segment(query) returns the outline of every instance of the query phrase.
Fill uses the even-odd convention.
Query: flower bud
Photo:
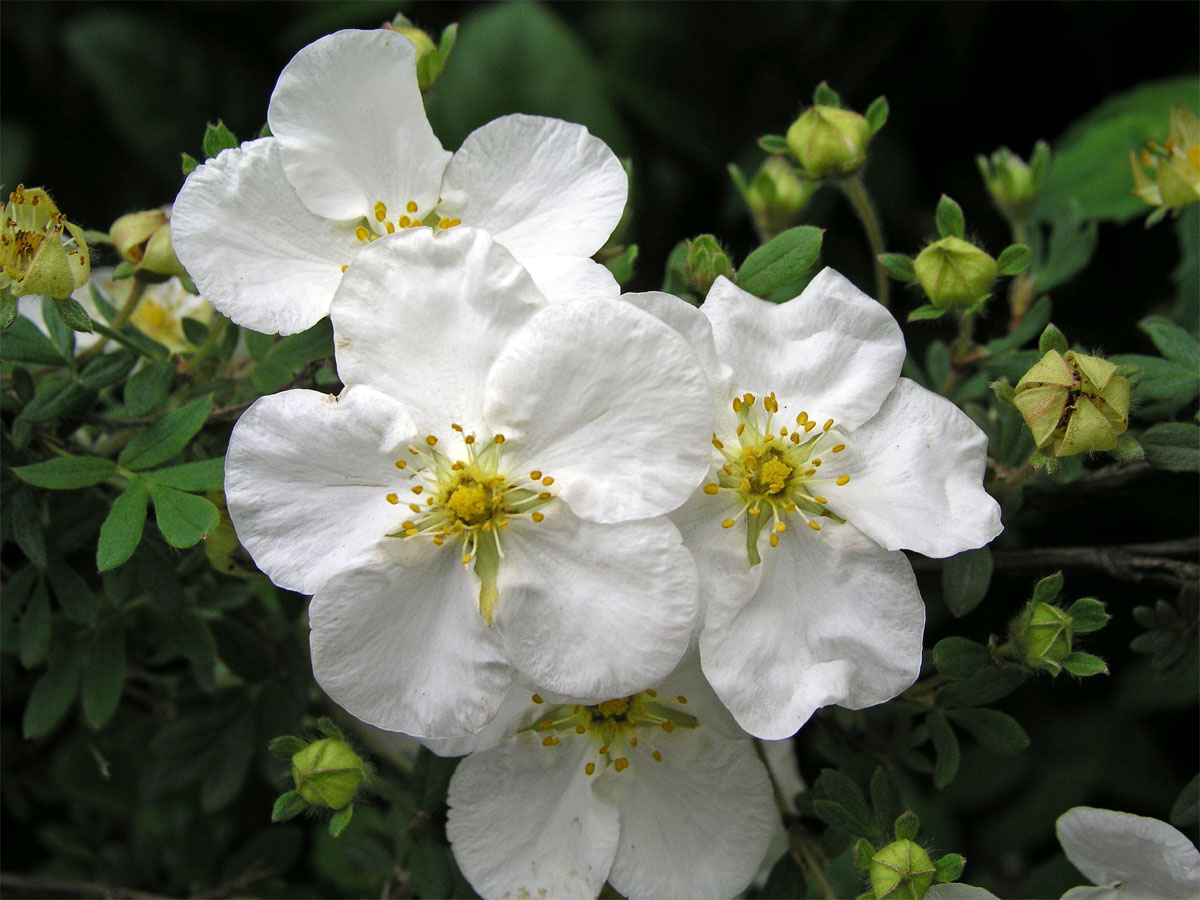
[[[1112,450],[1127,427],[1130,402],[1130,386],[1127,379],[1115,374],[1117,367],[1106,359],[1069,352],[1060,355],[1057,350],[1050,350],[1016,384],[1014,402],[1024,418],[1039,449],[1053,448],[1053,456],[1060,457],[1086,452]]]
[[[402,15],[397,15],[393,21],[384,25],[385,29],[399,32],[409,39],[417,49],[417,60],[416,64],[419,89],[423,95],[432,87],[442,72],[456,39],[457,25],[453,24],[443,30],[440,45],[436,45],[425,31],[414,26],[412,22]]]
[[[735,267],[714,236],[706,234],[687,242],[687,248],[685,260],[685,272],[690,286],[701,296],[706,295],[717,277],[723,275],[732,281],[736,279]]]
[[[1017,645],[1023,653],[1025,662],[1033,667],[1045,669],[1057,674],[1072,651],[1072,635],[1071,618],[1065,610],[1047,603],[1030,602],[1019,620],[1020,624],[1019,632],[1014,637]]]
[[[326,738],[311,743],[292,757],[292,773],[297,793],[309,804],[339,810],[351,803],[365,774],[365,763],[345,741],[332,738]]]
[[[90,269],[89,251],[81,228],[67,221],[42,188],[27,189],[20,185],[10,195],[4,209],[3,227],[0,231],[0,289],[5,289],[17,297],[34,294],[63,300],[88,280]]]
[[[872,135],[871,127],[866,118],[858,113],[834,106],[816,105],[807,110],[789,127],[786,137],[789,150],[798,160],[806,175],[813,179],[844,176],[856,172],[866,162],[866,149]]]
[[[1134,193],[1148,204],[1159,208],[1146,221],[1151,224],[1161,218],[1168,210],[1177,212],[1183,207],[1200,199],[1200,118],[1181,104],[1175,104],[1170,114],[1168,140],[1162,145],[1152,142],[1141,152],[1140,159],[1131,150],[1130,159],[1135,185]]]
[[[936,869],[927,852],[912,840],[900,839],[885,846],[872,857],[869,869],[870,881],[876,900],[887,898],[904,898],[908,900],[917,900],[924,897],[932,885],[936,874]]]
[[[783,156],[773,154],[764,162],[749,184],[746,193],[746,200],[760,232],[769,239],[797,223],[802,212],[817,189],[817,183],[799,177]]]
[[[996,205],[1011,222],[1020,222],[1032,215],[1037,204],[1049,159],[1049,146],[1044,142],[1038,142],[1029,164],[1006,147],[1002,147],[991,155],[990,159],[981,155],[977,157],[977,162],[987,187]]]
[[[967,310],[986,299],[999,272],[996,261],[981,249],[959,237],[946,236],[926,246],[915,259],[913,266],[916,277],[932,305],[937,308]]]
[[[176,256],[171,242],[168,214],[156,209],[127,214],[114,222],[110,229],[110,239],[122,258],[139,272],[156,277],[150,280],[164,280],[172,276],[182,276],[187,274]]]

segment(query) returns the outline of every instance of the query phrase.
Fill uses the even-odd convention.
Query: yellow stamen
[[[585,767],[585,775],[589,776],[593,775],[595,771],[595,764],[592,762],[588,762]]]
[[[399,498],[397,494],[393,493],[386,494],[386,499],[389,504],[395,505],[399,503]]]
[[[719,491],[719,486],[714,483],[709,483],[704,485],[703,490],[704,493],[710,495],[716,495]]]
[[[850,477],[848,474],[844,474],[837,477],[836,482],[839,486],[843,486],[850,481]]]
[[[387,206],[381,201],[377,201],[374,206],[374,213],[375,217],[378,222],[384,222],[387,217]]]
[[[629,760],[623,756],[614,760],[614,767],[617,772],[620,772],[629,767]]]

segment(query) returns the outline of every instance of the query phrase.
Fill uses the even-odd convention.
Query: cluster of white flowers
[[[409,40],[390,31],[342,31],[304,48],[283,71],[268,109],[272,135],[224,152],[192,173],[174,207],[175,249],[206,298],[239,325],[292,333],[330,315],[342,392],[337,397],[298,389],[259,399],[234,428],[226,464],[228,507],[242,543],[276,585],[309,594],[313,672],[331,698],[366,724],[424,739],[439,754],[468,754],[450,783],[448,835],[463,873],[484,896],[595,896],[606,881],[627,897],[734,895],[752,879],[779,824],[771,783],[750,738],[786,739],[824,704],[856,708],[887,701],[912,684],[920,667],[924,608],[903,549],[941,557],[985,544],[1001,530],[998,506],[982,489],[986,438],[954,405],[900,377],[903,337],[890,313],[828,268],[795,300],[774,306],[719,278],[700,310],[666,293],[624,294],[593,256],[616,226],[626,202],[626,174],[611,151],[582,127],[547,118],[511,115],[478,128],[452,156],[440,146],[424,115]]]

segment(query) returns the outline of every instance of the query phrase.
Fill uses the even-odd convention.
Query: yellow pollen
[[[416,202],[411,200],[406,203],[405,208],[407,212],[411,214],[415,214],[418,210],[418,206]]]
[[[798,414],[796,419],[796,423],[801,426],[805,426],[808,421],[808,416],[807,412],[802,412]]]
[[[472,557],[469,553],[465,554],[461,557],[461,561],[463,565],[468,565],[471,561]]]
[[[811,467],[804,472],[805,477],[810,477],[816,474],[816,469]]]
[[[772,532],[769,535],[769,543],[772,548],[778,547],[779,541],[778,533]]]
[[[585,775],[589,776],[593,775],[595,771],[595,764],[592,762],[588,762],[585,767]]]
[[[740,398],[734,398],[732,402],[732,407],[735,412],[741,412],[743,407],[742,402]]]
[[[745,423],[739,423],[736,429],[736,433],[739,437],[744,433],[745,429]]]
[[[405,469],[407,466],[407,462],[404,460],[399,460],[395,462],[395,466],[399,469]]]
[[[821,526],[814,520],[809,520],[808,524],[811,529],[815,531],[821,531]]]
[[[473,445],[475,442],[475,435],[469,435],[464,438],[464,443],[468,445]]]
[[[840,487],[846,484],[850,481],[850,477],[848,474],[844,474],[837,477],[836,482]]]
[[[704,485],[703,490],[704,493],[710,495],[716,495],[719,491],[719,486],[714,483],[709,483]]]
[[[403,215],[396,221],[400,228],[408,228],[412,224],[412,220],[407,215]]]
[[[541,482],[543,486],[551,486],[554,482],[554,478],[547,476],[543,478],[542,477]]]
[[[662,762],[662,754],[657,750],[652,752],[652,757],[658,762]]]
[[[687,704],[688,700],[687,700],[686,696],[680,695],[676,697],[677,702],[681,704]]]
[[[748,510],[748,514],[756,516],[761,513],[761,509],[757,507],[753,507]]]
[[[624,714],[628,709],[630,698],[626,697],[603,701],[595,706],[601,715],[608,718]]]
[[[542,476],[542,471],[538,470],[531,471],[529,476],[531,480],[539,480]]]
[[[478,484],[463,484],[456,488],[447,499],[446,504],[455,514],[459,520],[467,524],[478,524],[491,514],[492,510],[489,496]]]
[[[542,741],[542,745],[546,747],[552,747],[558,745],[560,741],[558,737],[554,736],[546,736]]]
[[[832,447],[832,452],[837,453],[844,451],[846,444],[837,444]]]
[[[395,227],[390,221],[384,223],[386,232],[389,234],[395,234]]]
[[[433,435],[428,435],[425,439],[426,443],[431,447],[435,446],[439,440]]]
[[[547,500],[551,499],[553,495],[549,492],[542,492],[537,495],[539,500]]]
[[[601,755],[607,755],[609,751],[609,747],[610,746],[606,745],[599,748],[598,753]]]
[[[554,723],[548,720],[541,722],[538,726],[540,730],[549,730],[554,727]]]
[[[792,472],[792,467],[788,465],[779,458],[771,458],[762,465],[758,479],[770,494],[777,494],[785,488],[788,479]]]
[[[614,760],[614,767],[617,772],[620,772],[629,767],[629,760],[623,756]]]
[[[724,448],[724,444],[714,435],[712,439],[712,442],[715,448],[719,450]]]
[[[341,272],[344,273],[346,272],[348,268],[348,264],[341,266]]]
[[[638,738],[633,736],[630,740],[630,747],[636,748],[638,744]]]
[[[375,217],[378,222],[385,222],[387,215],[387,206],[381,201],[377,201],[374,207],[374,213]]]
[[[813,500],[822,505],[828,504],[828,500],[822,496],[813,495]]]
[[[780,521],[776,522],[774,527],[776,532],[783,533],[787,530],[786,522]]]
[[[813,458],[811,461],[811,465],[814,467],[819,467],[822,463],[822,458]]]
[[[357,226],[355,230],[355,236],[360,241],[365,241],[369,238],[369,233],[367,228],[363,226]]]
[[[493,439],[495,444],[503,444],[507,438],[502,434],[496,434]]]
[[[531,513],[531,518],[535,523],[539,523],[544,520],[544,514],[538,511],[534,511],[536,512]]]
[[[586,731],[586,727],[582,724],[578,724],[575,729],[577,734],[584,734]]]
[[[412,493],[420,495],[423,491],[423,487],[419,485],[412,487]]]
[[[541,704],[545,701],[540,695],[535,693],[531,697],[532,702],[536,704]]]
[[[747,392],[743,395],[742,399],[744,404],[748,407],[753,406],[756,398],[752,393]]]
[[[386,494],[386,499],[389,504],[395,505],[399,503],[399,498],[397,494],[393,493]]]
[[[649,697],[654,698],[658,697],[657,691],[653,689],[647,689],[644,693],[648,695]]]
[[[806,433],[812,431],[816,424],[815,420],[810,420],[804,425],[804,429]]]
[[[722,528],[728,529],[732,527],[735,523],[733,519],[727,518],[721,522]]]
[[[835,419],[831,418],[826,421],[822,427],[823,432],[828,432],[834,424],[834,420]]]
[[[419,513],[422,512],[421,507],[416,504],[409,504],[409,509],[415,513]]]
[[[662,723],[662,727],[666,732],[670,733],[674,731],[676,727],[676,725],[674,721],[668,719]]]

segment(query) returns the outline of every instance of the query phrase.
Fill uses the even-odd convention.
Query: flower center
[[[769,543],[774,548],[788,528],[788,518],[795,515],[814,531],[820,531],[822,526],[818,519],[829,519],[839,523],[844,522],[827,508],[828,500],[821,493],[828,485],[839,486],[849,483],[849,475],[822,475],[826,458],[844,452],[845,445],[830,418],[820,427],[803,411],[797,416],[795,428],[780,426],[777,432],[774,417],[780,409],[774,392],[758,402],[750,392],[732,401],[738,420],[736,429],[737,449],[732,448],[715,435],[712,442],[718,453],[716,481],[704,485],[703,492],[713,497],[724,491],[735,494],[741,500],[741,507],[736,516],[722,520],[722,528],[732,528],[744,515],[746,520],[747,555],[751,565],[759,564],[758,540],[765,520],[764,509],[769,510],[772,521]]]
[[[525,478],[513,478],[503,473],[501,463],[505,435],[496,433],[490,441],[479,442],[474,434],[464,434],[461,426],[453,423],[452,430],[461,435],[465,458],[454,459],[440,448],[436,435],[426,435],[423,446],[411,445],[407,449],[412,460],[400,459],[395,464],[398,469],[409,472],[408,507],[415,515],[402,523],[402,530],[388,536],[409,540],[427,536],[435,546],[441,547],[448,541],[460,541],[463,565],[473,565],[480,582],[480,614],[489,626],[493,623],[499,565],[504,556],[500,533],[516,518],[528,517],[536,524],[545,518],[541,511],[555,496],[547,489],[555,480],[536,469]],[[389,492],[384,499],[395,506],[405,501],[399,493]]]
[[[660,763],[664,755],[654,742],[657,728],[669,735],[678,728],[693,729],[699,726],[698,719],[677,707],[686,705],[687,698],[681,695],[674,698],[674,705],[659,699],[657,690],[649,689],[636,695],[606,700],[594,705],[564,705],[551,708],[532,725],[522,731],[549,732],[541,739],[542,746],[549,748],[556,747],[565,739],[587,736],[598,746],[596,753],[602,760],[601,765],[622,773],[631,764],[628,756],[620,754],[623,748],[637,748],[642,742],[651,749],[651,757]],[[591,777],[597,769],[594,758],[585,764],[585,774]],[[535,693],[532,697],[534,704],[542,704],[544,699]]]
[[[405,204],[405,211],[394,220],[389,219],[388,206],[382,201],[378,201],[374,204],[372,217],[366,218],[355,230],[356,239],[363,242],[373,241],[384,235],[408,228],[431,227],[436,231],[445,230],[461,224],[461,220],[440,215],[433,207],[422,214],[417,203],[411,200]]]
[[[67,227],[67,220],[41,188],[27,189],[21,184],[11,193],[3,211],[3,225],[0,229],[0,288],[24,281],[47,238],[61,241],[72,269],[79,268],[86,262],[78,239]]]

